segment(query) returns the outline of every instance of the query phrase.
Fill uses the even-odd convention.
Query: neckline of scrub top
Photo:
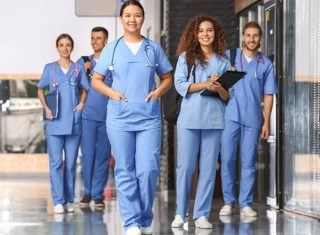
[[[75,69],[76,65],[73,61],[71,61],[71,65],[70,65],[68,70],[67,73],[64,73],[62,69],[62,67],[57,61],[56,64],[59,65],[58,67],[60,71],[65,77],[69,78],[74,74],[69,74]]]
[[[135,53],[137,54],[133,54],[133,53],[129,47],[123,37],[121,40],[122,42],[125,46],[128,51],[130,51],[130,53],[131,57],[135,57],[133,58],[139,57],[137,56],[141,53],[142,47],[145,47],[146,40],[147,39],[143,38],[142,43],[139,48],[137,52]]]
[[[260,59],[261,61],[262,59],[262,63],[264,64],[264,60],[261,53],[260,52],[260,51],[257,52],[250,62],[247,61],[246,58],[244,58],[244,64],[243,61],[243,57],[245,57],[245,52],[244,54],[243,47],[240,52],[240,63],[241,71],[244,71],[244,65],[249,65],[255,61],[258,65]]]
[[[66,77],[70,72],[71,70],[72,72],[73,66],[75,66],[75,63],[73,62],[71,62],[71,64],[67,70],[67,71],[68,72],[64,73],[61,65],[57,62],[55,63],[60,66],[58,66],[60,70],[60,72],[62,72]]]

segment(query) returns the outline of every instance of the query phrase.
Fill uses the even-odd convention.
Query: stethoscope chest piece
[[[114,70],[114,66],[113,65],[109,65],[108,68],[111,72],[112,71]]]

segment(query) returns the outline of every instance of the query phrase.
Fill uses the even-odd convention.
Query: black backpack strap
[[[89,62],[90,62],[90,60],[89,56],[81,56],[82,60],[83,58],[84,63]]]
[[[195,63],[191,65],[188,64],[188,70],[187,81],[189,81],[190,75],[191,73],[194,79],[194,83],[195,81],[195,67],[196,67]]]
[[[235,67],[236,51],[236,48],[233,48],[229,50],[229,54],[230,52],[229,56],[229,60],[232,67]]]
[[[88,57],[90,56],[81,56],[82,60],[83,58],[84,63],[89,62],[91,62],[90,58]],[[90,84],[90,76],[91,70],[89,69],[87,69],[86,73],[87,75],[88,81]]]

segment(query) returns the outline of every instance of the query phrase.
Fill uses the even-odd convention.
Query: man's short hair
[[[91,32],[93,33],[94,32],[103,32],[103,33],[106,37],[107,39],[108,37],[108,30],[106,28],[99,26],[98,27],[94,27]]]
[[[246,24],[245,25],[243,28],[242,34],[244,35],[246,29],[251,28],[255,28],[259,30],[260,36],[262,36],[262,30],[259,24],[255,22],[251,21],[253,22],[249,22]]]

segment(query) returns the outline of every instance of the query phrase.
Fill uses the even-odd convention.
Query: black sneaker
[[[91,201],[91,196],[89,195],[85,195],[82,199],[79,204],[79,207],[89,207],[89,205]]]
[[[104,210],[105,206],[104,201],[101,199],[98,199],[94,200],[94,205],[96,210]]]

